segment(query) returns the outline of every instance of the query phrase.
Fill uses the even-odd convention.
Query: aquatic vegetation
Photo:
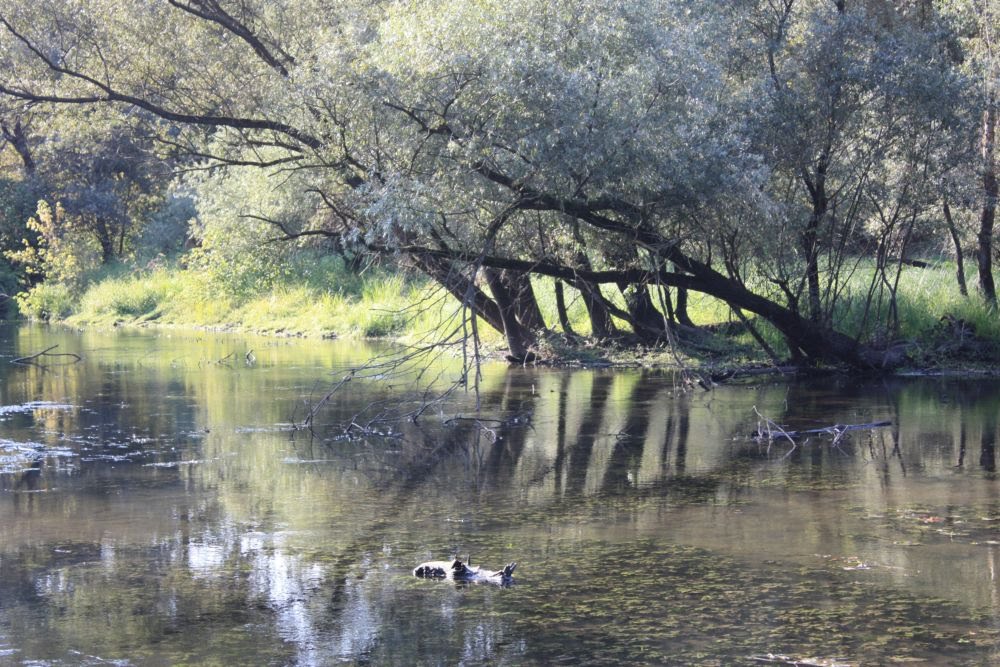
[[[551,545],[548,562],[532,564],[532,571],[553,572],[547,575],[527,577],[517,591],[519,598],[508,617],[526,632],[537,623],[557,630],[527,645],[525,658],[546,663],[560,656],[582,658],[601,664],[727,664],[765,653],[817,656],[848,664],[878,664],[898,659],[950,660],[949,664],[973,664],[982,659],[982,648],[995,646],[1000,633],[983,625],[985,619],[954,603],[924,599],[852,576],[854,572],[816,568],[801,570],[744,563],[706,550],[649,540],[613,544],[593,543]],[[928,619],[953,618],[947,628]]]
[[[991,546],[1000,545],[1000,502],[980,505],[937,507],[918,505],[910,505],[888,509],[885,513],[875,514],[864,513],[862,519],[877,523],[879,529],[892,536],[894,543],[906,546],[925,544],[958,542]],[[860,514],[863,510],[854,510]]]
[[[264,664],[750,664],[758,658],[854,666],[916,661],[953,665],[990,664],[1000,655],[995,602],[984,588],[1000,536],[1000,501],[994,500],[994,474],[970,461],[994,426],[1000,394],[984,386],[927,381],[842,387],[829,382],[720,388],[705,394],[679,391],[668,374],[487,367],[478,397],[457,395],[418,423],[393,421],[354,438],[316,438],[290,427],[303,401],[352,364],[361,344],[170,332],[78,332],[24,325],[8,335],[8,357],[59,342],[62,349],[86,350],[82,363],[56,371],[9,365],[4,390],[11,404],[0,411],[11,444],[0,442],[0,457],[53,453],[37,468],[0,471],[0,630],[0,659],[69,664],[86,660],[174,664],[232,664],[252,652]],[[801,444],[793,451],[750,441],[745,426],[754,403],[796,427],[865,421],[891,404],[905,426],[897,452],[852,433],[833,447],[830,438]],[[455,586],[413,578],[414,564],[453,553],[493,567],[517,559],[516,587]],[[324,407],[331,422],[371,405],[405,406],[421,397],[381,381],[357,384]],[[969,452],[964,469],[953,468],[964,428]],[[484,411],[472,418],[476,397]],[[243,363],[251,347],[257,362]]]

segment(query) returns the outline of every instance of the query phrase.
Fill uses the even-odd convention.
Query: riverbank
[[[377,268],[357,274],[349,271],[338,261],[324,261],[311,272],[300,271],[262,289],[232,290],[198,270],[164,265],[137,270],[117,269],[92,279],[84,288],[75,290],[61,284],[42,284],[17,299],[26,316],[84,327],[154,326],[248,332],[268,335],[325,338],[391,340],[409,345],[461,336],[461,310],[455,300],[420,276]],[[1000,318],[976,297],[962,297],[954,285],[953,268],[943,263],[933,268],[905,268],[897,299],[899,333],[890,338],[886,332],[871,330],[866,322],[882,320],[873,313],[886,305],[878,302],[863,309],[866,282],[860,277],[844,288],[838,310],[841,331],[883,343],[904,342],[911,359],[908,371],[936,371],[946,368],[995,369],[1000,361]],[[780,359],[788,354],[779,335],[766,324],[751,320],[752,331],[721,303],[707,296],[691,294],[688,313],[704,333],[681,335],[677,348],[640,348],[631,345],[597,344],[587,338],[591,330],[584,305],[569,289],[568,318],[576,336],[552,335],[543,340],[543,357],[567,363],[676,367],[680,365],[724,373],[725,369],[773,365],[776,361],[763,351],[756,338],[762,339]],[[545,320],[553,330],[558,327],[554,291],[546,278],[537,280],[535,292]],[[503,336],[484,324],[479,327],[480,343],[487,353],[503,351]]]

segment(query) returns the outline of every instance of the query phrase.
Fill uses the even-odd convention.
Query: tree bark
[[[544,318],[538,305],[531,281],[529,273],[504,271],[500,277],[506,285],[514,300],[515,312],[517,318],[521,325],[532,331],[538,332],[546,329]]]
[[[996,290],[992,270],[992,240],[996,211],[998,188],[997,168],[995,156],[996,100],[991,93],[983,115],[982,138],[982,149],[983,171],[982,179],[983,187],[983,202],[980,219],[977,255],[980,288],[984,299],[992,306],[997,306]]]
[[[826,170],[826,162],[822,157],[814,175],[802,174],[812,202],[812,210],[802,235],[802,247],[806,262],[805,273],[809,311],[809,318],[814,322],[821,322],[823,318],[821,298],[821,289],[819,277],[819,228],[827,212],[828,200],[825,186]]]
[[[571,326],[565,301],[564,286],[562,280],[556,280],[554,286],[557,314],[561,328],[566,335],[575,338],[577,335]]]
[[[3,122],[0,122],[0,133],[5,141],[11,145],[21,159],[23,172],[26,179],[30,179],[35,175],[37,168],[31,149],[28,142],[27,134],[20,120],[16,120],[12,127]]]
[[[601,294],[599,285],[584,280],[574,280],[571,284],[580,292],[591,323],[592,336],[599,341],[617,337],[618,333],[614,324],[610,313],[604,304],[604,300]],[[592,266],[588,257],[582,252],[578,252],[575,263],[583,270],[591,272]]]
[[[947,198],[943,200],[943,212],[954,246],[957,266],[956,273],[957,283],[962,296],[968,296],[968,291],[965,277],[964,256],[959,231],[954,221]]]
[[[675,309],[676,320],[680,325],[696,328],[696,326],[689,316],[688,309],[688,290],[684,288],[678,288],[677,293],[677,299]]]
[[[666,335],[664,319],[662,314],[653,304],[645,283],[629,285],[620,283],[618,286],[625,300],[626,305],[633,331],[642,343],[649,345],[653,345],[663,340]]]
[[[503,320],[497,304],[467,277],[447,260],[443,258],[424,253],[410,253],[409,256],[415,267],[441,285],[460,302],[471,308],[475,315],[482,318],[487,324],[499,332],[504,333]]]
[[[513,362],[520,363],[533,361],[536,357],[532,349],[537,343],[534,333],[520,322],[517,316],[518,310],[517,293],[511,290],[503,271],[490,268],[485,268],[484,275],[500,314],[503,332],[508,346],[508,359]]]

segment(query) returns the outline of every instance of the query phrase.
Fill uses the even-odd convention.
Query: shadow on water
[[[288,421],[359,353],[350,346],[212,336],[100,335],[25,328],[4,331],[7,357],[56,343],[85,356],[80,364],[47,370],[0,367],[0,439],[0,663],[103,664],[239,663],[320,665],[341,662],[384,664],[741,664],[769,654],[857,665],[922,660],[927,664],[981,664],[997,657],[1000,592],[993,576],[1000,540],[995,451],[1000,383],[943,380],[833,381],[731,386],[704,393],[684,392],[667,373],[487,368],[476,414],[471,396],[458,396],[434,417],[394,425],[388,436],[316,440],[289,429]],[[421,580],[409,575],[415,563],[459,554],[489,568],[517,559],[517,584],[507,589]],[[754,441],[755,409],[790,430],[891,419],[894,427],[788,443]],[[420,397],[385,382],[353,386],[325,407],[328,423],[372,404],[410,404]],[[258,361],[253,366],[226,364],[252,346]]]

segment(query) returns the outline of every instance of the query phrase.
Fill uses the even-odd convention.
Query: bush
[[[77,299],[72,289],[66,284],[54,282],[52,283],[41,283],[24,292],[17,294],[14,298],[21,314],[32,319],[48,320],[64,318],[73,312]]]

